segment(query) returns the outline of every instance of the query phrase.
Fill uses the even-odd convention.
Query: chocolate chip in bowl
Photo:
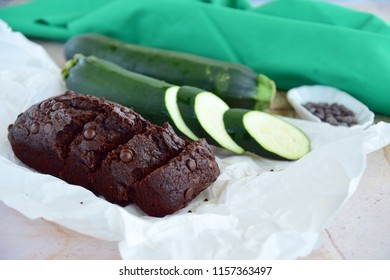
[[[302,105],[310,112],[314,115],[321,119],[321,121],[326,122],[332,125],[337,126],[343,126],[350,127],[358,123],[354,112],[349,109],[343,105],[338,103],[330,103],[322,102],[316,103],[312,102],[308,102]]]
[[[287,93],[287,98],[299,118],[316,122],[323,122],[335,126],[341,126],[356,129],[364,129],[373,124],[374,120],[374,113],[369,110],[366,105],[365,105],[347,93],[333,87],[318,85],[314,85],[312,86],[303,86],[291,89]]]

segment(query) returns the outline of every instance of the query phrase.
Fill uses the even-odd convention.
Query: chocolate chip
[[[30,117],[35,119],[39,117],[39,111],[37,110],[30,110],[28,113]]]
[[[66,101],[64,102],[69,101],[73,98],[72,97],[68,95],[64,95],[60,97],[59,96],[58,100],[62,101]]]
[[[44,127],[44,131],[48,134],[50,134],[53,130],[53,126],[51,122],[49,122],[45,124]]]
[[[337,119],[333,116],[332,115],[328,115],[325,120],[327,122],[332,125],[337,125],[338,123]]]
[[[54,118],[58,120],[59,118],[60,120],[61,116],[59,112],[60,111],[56,111],[54,114]]]
[[[31,126],[30,131],[32,134],[36,134],[39,130],[39,124],[37,123],[33,123]]]
[[[51,108],[52,111],[55,111],[61,108],[63,105],[61,102],[57,102],[53,104]]]
[[[303,105],[308,111],[319,118],[323,121],[335,126],[345,126],[349,127],[353,125],[357,124],[357,120],[355,116],[354,112],[345,107],[344,105],[336,103],[329,104],[324,102],[315,103],[311,102],[307,102],[307,103]]]
[[[85,139],[90,140],[91,140],[96,136],[96,132],[95,129],[90,127],[91,128],[86,129],[83,134]]]
[[[191,171],[194,171],[196,168],[196,162],[192,159],[188,159],[186,162],[186,164],[187,168]]]
[[[342,121],[345,123],[350,124],[356,124],[356,121],[354,117],[349,115],[348,115],[344,117]]]
[[[186,190],[184,194],[185,200],[188,201],[192,199],[194,194],[194,192],[193,188],[190,188]]]
[[[41,103],[40,106],[41,109],[45,109],[50,103],[49,101],[45,101]]]
[[[121,161],[125,162],[126,163],[130,162],[132,160],[133,156],[132,151],[129,149],[123,149],[120,153],[120,157]]]

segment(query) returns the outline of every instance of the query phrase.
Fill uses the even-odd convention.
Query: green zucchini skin
[[[125,70],[118,66],[112,63],[93,56],[86,57],[81,55],[76,55],[74,59],[68,61],[62,72],[67,88],[81,94],[87,94],[105,98],[123,105],[132,109],[150,121],[156,124],[161,125],[165,122],[173,123],[165,106],[164,100],[165,92],[172,85],[155,79]]]
[[[187,125],[195,135],[200,138],[209,138],[208,143],[214,145],[219,145],[214,139],[209,137],[207,133],[202,127],[198,120],[194,110],[195,105],[195,101],[196,95],[202,92],[203,90],[194,87],[186,86],[182,86],[179,90],[177,96],[177,103],[181,114]]]
[[[196,134],[200,138],[206,138],[210,144],[224,148],[237,154],[241,154],[246,151],[236,143],[227,132],[224,125],[223,116],[225,112],[230,107],[223,100],[213,93],[201,90],[193,87],[184,86],[179,89],[176,102],[181,114],[186,121],[188,128]]]
[[[185,53],[146,47],[132,44],[128,44],[105,36],[96,34],[82,34],[73,37],[66,42],[64,49],[65,55],[67,59],[71,59],[74,55],[79,53],[86,56],[93,55],[112,62],[128,70],[181,86],[185,85],[197,87],[212,92],[221,98],[231,107],[261,110],[269,107],[271,102],[275,95],[276,90],[275,83],[270,79],[263,75],[259,75],[252,70],[244,65],[221,61]]]
[[[226,130],[233,140],[237,143],[244,149],[249,152],[256,154],[262,157],[278,160],[288,160],[290,161],[299,159],[310,151],[310,141],[302,131],[296,127],[274,116],[268,115],[271,121],[269,124],[260,121],[256,123],[256,129],[260,130],[268,125],[277,131],[277,123],[281,123],[285,126],[290,128],[297,137],[291,141],[296,144],[296,141],[300,141],[300,146],[295,155],[287,155],[280,153],[282,149],[270,149],[258,141],[252,136],[254,132],[249,131],[248,127],[245,126],[244,118],[246,114],[253,112],[245,109],[229,109],[224,114],[223,118]],[[277,137],[282,137],[286,139],[290,138],[292,134],[289,134],[283,130],[279,130]],[[265,114],[267,113],[257,112],[261,114]],[[272,142],[277,142],[277,138]]]
[[[251,152],[266,158],[270,158],[278,160],[284,160],[285,158],[273,153],[262,147],[253,139],[246,129],[243,123],[243,117],[247,110],[243,109],[231,109],[224,113],[224,121],[226,129],[229,135],[247,151]]]

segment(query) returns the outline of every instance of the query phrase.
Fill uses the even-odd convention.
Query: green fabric
[[[275,1],[267,3],[258,8],[252,10],[264,14],[266,14],[291,19],[316,23],[320,23],[337,26],[338,27],[344,27],[356,29],[362,31],[368,31],[390,35],[390,29],[388,24],[374,15],[367,13],[355,11],[351,11],[350,9],[337,5],[325,2],[302,0],[284,0],[282,1]]]
[[[69,0],[65,1],[38,0],[27,4],[0,9],[0,18],[7,22],[13,29],[30,36],[56,40],[64,40],[75,34],[91,32],[103,34],[132,43],[192,53],[209,57],[245,64],[257,71],[266,75],[275,81],[278,88],[284,90],[301,85],[322,84],[336,87],[349,93],[364,103],[375,112],[390,116],[390,28],[388,24],[373,15],[318,1],[286,0],[274,1],[255,8],[244,0],[125,0]]]

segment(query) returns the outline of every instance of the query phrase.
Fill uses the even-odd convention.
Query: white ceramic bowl
[[[374,120],[374,113],[369,110],[365,105],[347,93],[333,87],[318,85],[311,86],[303,86],[291,89],[287,93],[287,98],[289,102],[295,110],[298,116],[303,119],[316,122],[321,122],[320,118],[319,118],[307,110],[303,105],[309,102],[320,103],[318,102],[335,103],[343,105],[349,109],[354,113],[358,123],[350,127],[356,129],[364,129],[373,124]]]

